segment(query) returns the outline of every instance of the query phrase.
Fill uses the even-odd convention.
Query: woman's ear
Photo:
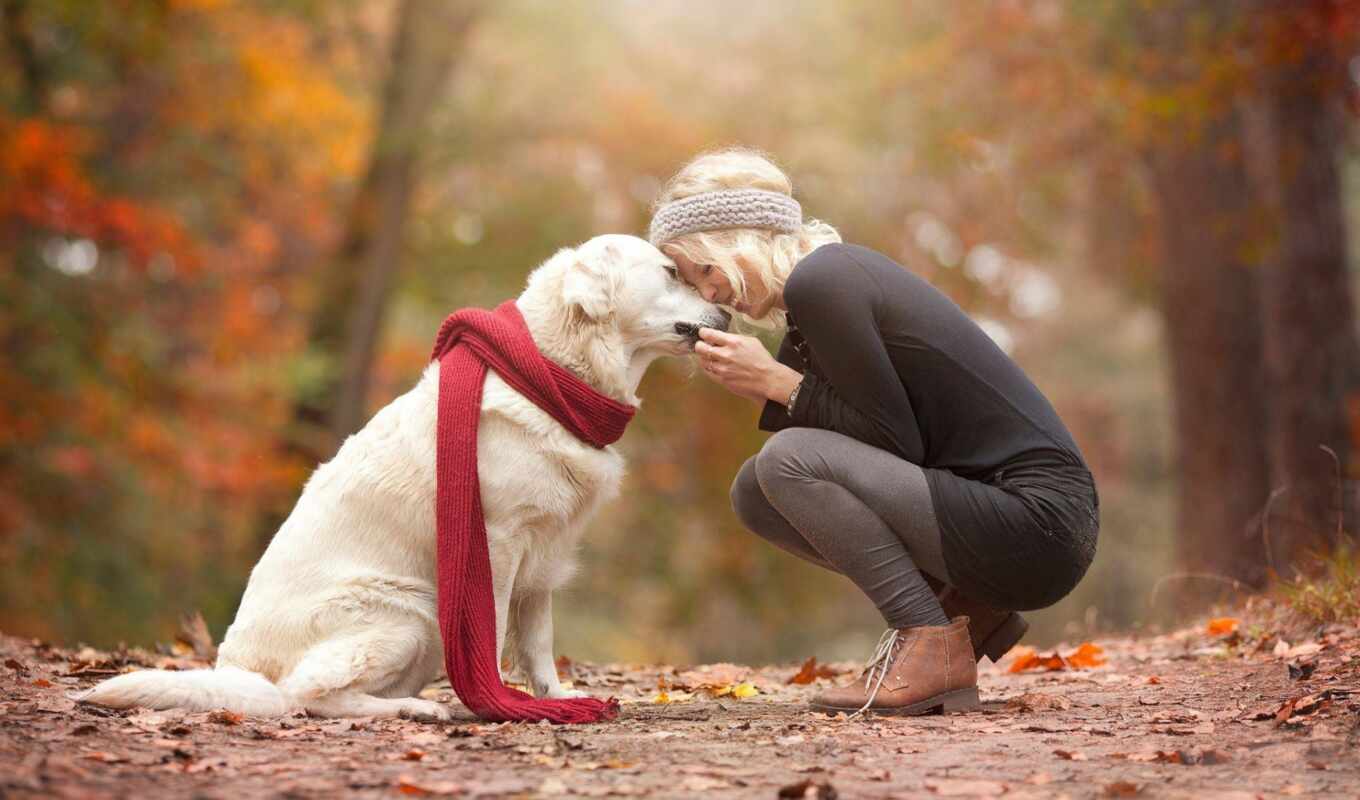
[[[596,263],[594,259],[578,258],[567,267],[562,286],[563,300],[572,311],[592,320],[604,319],[613,312],[613,294],[612,283],[609,279],[610,263]],[[612,247],[606,247],[600,261],[607,262],[616,258],[617,254]]]

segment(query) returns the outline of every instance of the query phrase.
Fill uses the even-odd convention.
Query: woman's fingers
[[[700,357],[701,362],[709,362],[721,360],[725,360],[729,357],[725,348],[715,346],[706,342],[700,341],[695,344],[695,351]]]
[[[715,345],[729,345],[740,339],[739,336],[727,333],[713,328],[701,327],[698,332],[701,339],[705,342]]]

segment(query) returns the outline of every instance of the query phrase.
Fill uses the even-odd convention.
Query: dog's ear
[[[619,256],[612,245],[604,248],[603,253],[595,258],[582,258],[578,256],[568,267],[563,279],[563,299],[572,312],[591,320],[600,320],[609,316],[613,308],[613,294],[609,265]]]

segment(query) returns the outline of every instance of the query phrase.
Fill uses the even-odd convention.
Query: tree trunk
[[[400,4],[378,124],[368,165],[348,218],[346,232],[333,269],[322,280],[311,332],[311,346],[330,368],[318,391],[299,399],[295,414],[301,422],[324,427],[330,434],[311,444],[317,458],[328,457],[340,440],[362,426],[376,345],[395,277],[400,267],[407,218],[422,141],[431,114],[448,80],[479,5],[473,2],[448,0],[405,0]]]
[[[1296,58],[1275,68],[1268,103],[1272,150],[1268,164],[1275,182],[1277,248],[1274,263],[1264,274],[1263,289],[1267,377],[1272,409],[1269,443],[1272,483],[1279,495],[1270,517],[1272,561],[1284,572],[1308,552],[1326,549],[1339,537],[1342,526],[1342,478],[1347,474],[1351,452],[1346,403],[1357,401],[1355,377],[1360,361],[1347,261],[1346,233],[1337,160],[1340,138],[1337,103],[1346,82],[1344,61],[1324,42],[1316,42]]]
[[[1258,521],[1268,496],[1265,387],[1258,270],[1248,260],[1253,211],[1236,113],[1227,113],[1201,130],[1159,144],[1148,160],[1160,213],[1165,255],[1161,287],[1171,365],[1179,472],[1178,544],[1180,561],[1186,569],[1227,576],[1256,587],[1265,579],[1265,555]]]

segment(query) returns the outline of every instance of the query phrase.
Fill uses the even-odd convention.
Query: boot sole
[[[984,655],[994,663],[999,663],[1000,659],[1020,641],[1028,630],[1029,625],[1020,614],[1013,612],[977,647],[977,657],[979,662]]]
[[[935,712],[946,713],[975,709],[981,704],[976,686],[943,693],[907,706],[892,708],[878,708],[871,706],[867,710],[879,714],[894,716],[912,716],[923,715]],[[810,707],[814,710],[830,714],[843,712],[853,713],[859,710],[859,706],[843,707],[810,703]]]

